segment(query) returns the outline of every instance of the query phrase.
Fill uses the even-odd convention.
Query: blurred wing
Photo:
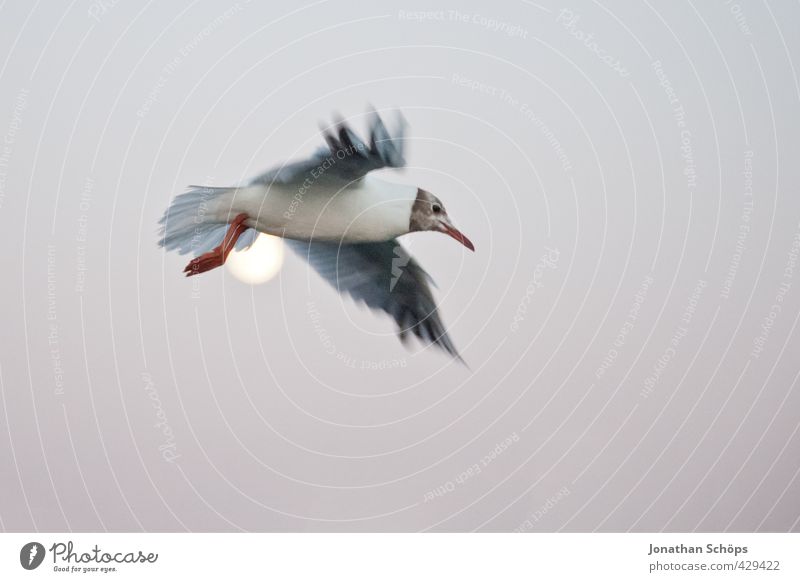
[[[294,183],[302,184],[308,178],[312,183],[333,181],[347,183],[357,180],[374,170],[386,167],[401,167],[406,164],[403,156],[404,146],[404,135],[407,124],[400,114],[397,131],[390,135],[379,115],[373,111],[371,115],[369,145],[360,139],[343,120],[339,119],[334,125],[323,130],[323,136],[327,144],[327,148],[321,148],[309,159],[284,165],[273,169],[253,179],[251,184]]]
[[[341,293],[351,295],[356,301],[362,301],[371,308],[389,314],[396,322],[400,339],[405,342],[410,331],[427,344],[435,344],[455,358],[462,360],[446,331],[440,317],[429,285],[430,277],[408,253],[396,239],[376,243],[341,244],[337,242],[314,241],[310,242],[285,239],[286,244],[306,260],[324,279]]]

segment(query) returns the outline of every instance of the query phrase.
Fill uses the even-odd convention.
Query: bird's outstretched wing
[[[286,164],[272,169],[252,180],[250,185],[277,183],[281,184],[294,183],[301,184],[307,180],[310,189],[315,184],[338,182],[345,184],[364,177],[368,172],[385,167],[401,167],[406,164],[403,155],[405,130],[407,125],[403,117],[398,112],[398,126],[394,134],[390,134],[377,112],[372,111],[370,118],[369,140],[367,144],[352,131],[345,121],[340,119],[331,127],[323,129],[323,136],[328,146],[320,149],[309,159]]]
[[[463,361],[448,335],[440,318],[429,284],[431,278],[409,254],[396,239],[382,242],[371,243],[341,244],[337,242],[313,241],[309,242],[285,239],[286,244],[306,260],[324,279],[341,293],[349,295],[373,309],[383,311],[391,316],[396,322],[400,339],[405,342],[410,332],[428,344],[434,344],[459,360]]]

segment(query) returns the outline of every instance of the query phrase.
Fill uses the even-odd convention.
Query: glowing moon
[[[233,251],[229,256],[226,262],[226,266],[233,275],[242,282],[254,285],[264,283],[274,277],[281,269],[284,258],[284,246],[281,238],[260,233],[249,249],[241,251]]]

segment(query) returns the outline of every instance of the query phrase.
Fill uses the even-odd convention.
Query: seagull
[[[372,174],[376,169],[404,167],[404,136],[408,124],[399,112],[395,131],[390,134],[377,111],[369,113],[369,141],[362,140],[340,116],[328,128],[320,127],[326,144],[308,159],[278,166],[237,187],[213,187],[189,186],[190,190],[175,197],[161,219],[160,247],[195,256],[184,269],[186,276],[194,276],[223,265],[232,249],[248,249],[259,232],[278,236],[334,288],[375,310],[384,312],[394,319],[400,340],[405,344],[410,334],[463,362],[442,322],[430,286],[432,279],[398,241],[398,237],[414,232],[429,231],[444,233],[474,252],[474,244],[454,226],[441,200],[421,187],[385,181]]]

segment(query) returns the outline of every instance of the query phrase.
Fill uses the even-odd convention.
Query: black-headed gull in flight
[[[196,187],[176,197],[161,219],[161,245],[167,249],[196,255],[184,270],[188,277],[222,266],[232,249],[248,248],[259,232],[281,237],[324,278],[339,291],[389,314],[396,322],[400,339],[404,342],[410,332],[428,344],[435,344],[456,358],[461,359],[442,323],[429,285],[430,277],[399,243],[397,237],[413,232],[432,231],[445,233],[473,251],[475,246],[452,223],[441,201],[431,193],[416,186],[387,182],[370,174],[374,169],[403,167],[405,121],[400,116],[397,130],[391,136],[378,114],[371,112],[369,144],[365,143],[341,120],[322,133],[328,145],[319,150],[309,159],[279,166],[255,178],[248,185],[237,187]]]

